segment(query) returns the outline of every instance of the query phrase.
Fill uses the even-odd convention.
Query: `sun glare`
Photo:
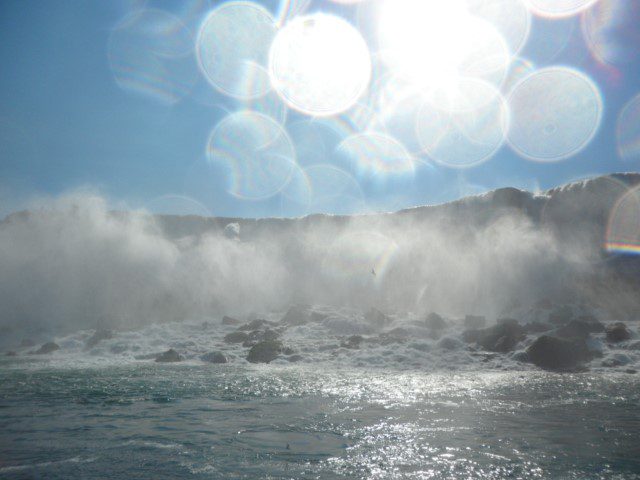
[[[504,40],[491,24],[471,15],[465,1],[388,0],[382,4],[378,14],[378,33],[383,61],[395,74],[420,87],[443,87],[451,83],[461,76],[471,76],[489,80],[496,75],[500,77],[508,62],[509,55]]]

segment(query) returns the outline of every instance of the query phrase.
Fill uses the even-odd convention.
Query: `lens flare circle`
[[[387,135],[374,132],[365,132],[348,137],[341,142],[337,149],[338,153],[346,156],[355,165],[357,172],[366,175],[382,176],[412,174],[415,169],[414,158],[399,141]]]
[[[280,192],[289,181],[294,170],[296,162],[295,151],[291,141],[282,126],[268,116],[256,112],[240,111],[228,115],[218,123],[210,135],[207,152],[209,162],[221,164],[229,169],[232,182],[228,192],[241,199],[258,200],[268,198]]]
[[[551,67],[536,71],[524,79],[514,87],[508,99],[511,110],[511,125],[508,137],[509,144],[518,154],[528,159],[545,162],[559,161],[575,155],[584,149],[595,136],[601,121],[603,106],[598,87],[584,74],[572,69],[561,67]]]
[[[367,88],[371,75],[371,60],[367,45],[358,31],[345,20],[332,15],[318,13],[295,18],[278,32],[271,47],[269,58],[269,69],[273,87],[290,107],[300,112],[313,116],[330,116],[343,112],[353,106]]]
[[[518,54],[527,41],[531,30],[531,13],[524,1],[525,0],[467,0],[469,11],[474,15],[487,21],[493,25],[502,36],[507,44],[512,55]]]
[[[489,83],[477,80],[465,79],[457,85],[458,94],[450,99],[449,108],[442,108],[446,105],[439,97],[435,103],[429,100],[425,101],[418,115],[416,126],[417,135],[425,152],[429,158],[442,165],[457,168],[466,168],[476,166],[491,158],[505,142],[509,123],[509,110],[505,100],[498,90]]]
[[[617,66],[623,66],[638,62],[640,58],[640,49],[638,45],[640,38],[638,27],[640,23],[640,3],[635,0],[601,0],[590,9],[586,11],[582,19],[582,31],[586,42],[595,58],[604,63]]]
[[[161,10],[148,9],[135,12],[123,19],[112,31],[108,40],[107,51],[110,67],[116,83],[123,90],[145,96],[162,104],[173,105],[189,94],[197,79],[197,70],[191,56],[192,38],[187,28],[179,18]]]
[[[599,0],[526,0],[528,6],[534,14],[544,17],[555,18],[560,18],[574,16],[586,10],[597,2]]]
[[[640,159],[640,94],[638,94],[626,104],[621,112],[617,121],[616,132],[616,136],[618,152],[621,158],[625,160],[635,160]]]
[[[640,187],[635,187],[630,190],[624,195],[620,199],[614,207],[610,215],[607,230],[605,246],[606,250],[611,253],[640,254]]]
[[[261,6],[253,2],[237,1],[222,4],[208,15],[201,25],[196,42],[196,50],[199,66],[205,77],[213,87],[223,94],[240,99],[249,99],[265,95],[271,88],[267,67],[269,47],[276,34],[277,26],[271,14]]]

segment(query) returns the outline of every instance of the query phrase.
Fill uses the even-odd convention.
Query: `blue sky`
[[[119,85],[109,55],[113,32],[126,16],[144,9],[162,10],[180,20],[194,40],[207,13],[224,2],[118,1],[56,1],[4,0],[0,5],[0,143],[0,197],[2,214],[24,206],[30,198],[57,195],[73,189],[90,187],[100,191],[116,205],[179,213],[200,213],[207,211],[216,215],[255,217],[306,214],[300,206],[289,202],[291,195],[276,194],[257,200],[238,195],[230,186],[229,171],[207,160],[207,144],[214,126],[229,112],[245,107],[212,87],[198,68],[196,55],[189,54],[168,65],[168,75],[183,79],[189,86],[168,102],[154,94]],[[393,176],[384,171],[359,177],[355,170],[349,173],[361,186],[362,202],[356,209],[388,210],[428,203],[437,203],[480,191],[505,186],[545,189],[588,175],[637,170],[640,158],[620,159],[616,137],[616,125],[624,105],[640,92],[640,73],[638,57],[633,55],[613,65],[597,60],[585,42],[580,14],[566,19],[551,19],[533,15],[530,36],[520,54],[540,68],[555,66],[569,67],[587,76],[598,87],[602,101],[602,118],[596,135],[581,152],[565,160],[539,163],[522,157],[505,143],[489,160],[475,167],[460,169],[429,161],[427,154],[408,178]],[[360,27],[369,46],[368,28],[353,5],[335,5],[325,1],[310,5],[309,12],[326,11]],[[322,159],[301,158],[311,167],[314,161],[348,171],[331,146]],[[283,128],[309,120],[309,116],[291,109]],[[279,6],[276,0],[262,4],[276,15]],[[315,209],[335,210],[334,203],[316,204]],[[638,38],[638,33],[625,31],[621,38]]]

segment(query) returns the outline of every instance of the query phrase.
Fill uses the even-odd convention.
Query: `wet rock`
[[[179,362],[183,360],[183,358],[178,352],[173,349],[169,349],[168,351],[162,353],[155,358],[155,362],[162,363],[170,363]]]
[[[342,342],[340,346],[343,348],[354,349],[359,349],[361,345],[365,338],[359,335],[352,335]]]
[[[567,305],[563,305],[554,309],[551,313],[549,313],[548,320],[551,324],[560,325],[570,322],[573,318],[573,312],[571,307]]]
[[[366,312],[364,316],[365,320],[376,327],[381,328],[391,323],[391,319],[385,314],[379,310],[372,307]]]
[[[204,361],[209,363],[218,364],[223,364],[228,363],[228,359],[223,353],[216,351],[210,352],[200,357]]]
[[[517,351],[519,352],[514,352],[511,358],[516,361],[523,363],[528,363],[531,361],[527,352],[525,351]]]
[[[571,321],[555,330],[554,335],[561,338],[580,338],[584,339],[588,338],[591,333],[596,333],[604,331],[604,326],[596,320],[580,320],[576,319]]]
[[[391,330],[387,332],[382,333],[378,336],[378,340],[381,345],[387,345],[395,343],[401,343],[407,340],[410,335],[408,331],[402,328],[398,327]]]
[[[522,325],[526,333],[541,333],[549,331],[555,327],[547,323],[541,322],[532,322]]]
[[[466,329],[480,329],[486,326],[486,317],[482,316],[466,315],[464,321],[464,325]]]
[[[277,340],[267,340],[258,343],[250,349],[247,356],[247,360],[251,363],[269,363],[277,358],[283,350],[283,346],[281,342]]]
[[[637,372],[637,370],[635,369],[627,369],[626,368],[625,373],[630,374],[636,374]]]
[[[317,323],[321,322],[327,318],[329,317],[329,315],[325,313],[319,312],[311,312],[310,317],[311,322]]]
[[[262,329],[272,324],[266,320],[262,319],[255,319],[243,325],[238,328],[239,331],[250,331]]]
[[[238,331],[227,334],[224,338],[224,342],[230,344],[244,343],[245,342],[249,339],[249,335],[246,333],[241,331]]]
[[[438,341],[437,346],[439,349],[448,350],[457,350],[463,348],[464,344],[459,340],[455,338],[449,337],[444,337]]]
[[[445,321],[443,317],[436,313],[433,312],[426,316],[425,323],[426,327],[433,331],[440,331],[444,330],[448,328],[448,322]]]
[[[615,367],[627,365],[631,363],[631,359],[626,355],[620,353],[616,353],[602,361],[602,366],[607,367]]]
[[[20,344],[21,347],[34,347],[36,344],[33,340],[29,338],[26,338],[22,340]]]
[[[292,363],[296,363],[302,361],[303,359],[302,355],[296,354],[297,355],[292,355],[288,357],[287,358],[288,361]]]
[[[518,343],[525,338],[525,332],[523,327],[515,319],[503,319],[495,326],[484,329],[468,330],[463,333],[463,339],[468,343],[475,343],[486,350],[494,352],[505,353],[513,350]]]
[[[13,351],[9,351],[4,354],[8,357],[13,357],[17,356],[17,352]]]
[[[37,354],[47,354],[51,353],[60,349],[59,345],[53,342],[48,342],[44,344],[43,344],[40,348],[33,353]]]
[[[86,348],[92,348],[96,345],[103,340],[112,339],[113,337],[113,332],[110,330],[103,329],[99,329],[86,341]]]
[[[241,321],[232,317],[227,316],[223,316],[222,323],[222,325],[231,326],[240,325]]]
[[[616,322],[615,323],[607,325],[605,330],[606,334],[606,340],[611,343],[616,343],[631,339],[631,333],[623,322]]]
[[[537,339],[527,348],[526,352],[531,362],[537,366],[549,370],[568,370],[573,369],[582,363],[591,360],[593,356],[583,341],[572,341],[547,335],[543,335]]]
[[[295,305],[291,307],[283,317],[280,322],[285,325],[294,326],[299,326],[304,325],[308,323],[310,319],[307,309],[299,305]]]
[[[263,341],[270,340],[274,340],[279,339],[280,333],[274,330],[268,329],[264,331],[257,330],[250,332],[247,339],[243,343],[243,347],[252,347],[257,343]]]

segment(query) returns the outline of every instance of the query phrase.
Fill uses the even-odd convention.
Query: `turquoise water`
[[[535,371],[515,372],[493,371],[432,373],[416,370],[368,369],[302,365],[162,365],[140,362],[127,365],[82,368],[50,366],[46,363],[1,361],[0,376],[0,478],[203,478],[558,478],[579,479],[640,478],[640,377],[622,373],[549,374]]]

